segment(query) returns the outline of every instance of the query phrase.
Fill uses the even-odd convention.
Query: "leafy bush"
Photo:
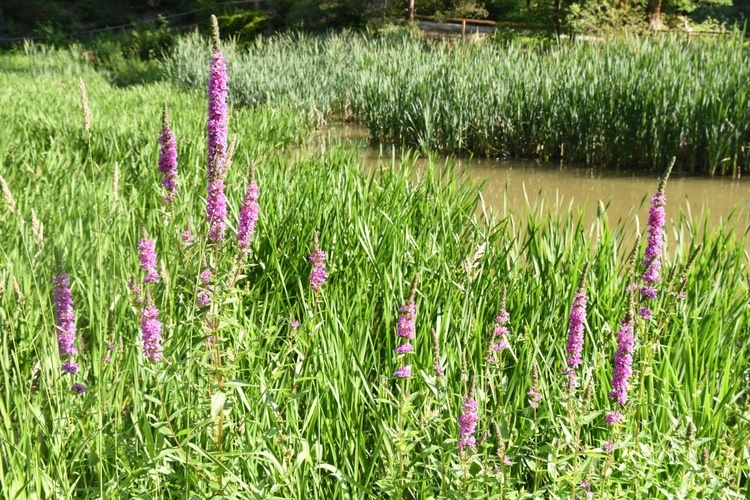
[[[228,38],[233,37],[240,41],[246,41],[270,27],[269,21],[270,17],[267,13],[254,11],[243,11],[235,13],[217,16],[219,24],[221,27],[223,35]]]

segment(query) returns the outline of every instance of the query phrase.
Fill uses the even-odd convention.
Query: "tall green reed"
[[[227,50],[235,102],[248,105],[271,104],[300,110],[315,124],[330,119],[356,120],[367,128],[373,142],[394,143],[442,153],[470,153],[489,156],[558,159],[601,167],[658,170],[674,155],[680,170],[725,175],[750,167],[750,103],[747,82],[750,78],[750,51],[740,35],[714,40],[685,40],[676,36],[663,39],[625,37],[603,43],[561,42],[529,47],[517,42],[468,44],[454,41],[437,42],[407,37],[375,37],[348,32],[318,37],[299,34],[284,34],[260,39],[247,48]],[[206,43],[194,35],[181,38],[163,67],[169,80],[187,89],[205,88]]]

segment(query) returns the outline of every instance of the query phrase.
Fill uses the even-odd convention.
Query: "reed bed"
[[[285,498],[501,498],[675,496],[738,498],[748,495],[750,337],[747,260],[742,243],[719,228],[698,243],[690,226],[668,228],[658,300],[649,303],[655,317],[637,320],[629,403],[619,408],[609,396],[619,323],[628,312],[631,276],[622,242],[636,230],[632,222],[611,226],[603,209],[590,227],[575,213],[544,214],[531,207],[527,221],[496,217],[481,207],[481,189],[448,170],[413,171],[413,155],[384,162],[377,172],[362,171],[358,150],[347,144],[302,148],[310,134],[298,114],[262,105],[230,108],[229,132],[240,136],[225,182],[229,210],[224,242],[209,242],[206,209],[206,97],[163,84],[116,90],[91,70],[73,74],[49,66],[29,79],[28,60],[0,58],[0,131],[0,167],[5,195],[0,210],[0,326],[0,488],[4,497]],[[572,303],[582,289],[588,294],[580,364],[575,367],[578,389],[568,388],[568,332]],[[250,217],[240,206],[257,198],[246,187],[250,165],[260,193],[252,243],[241,251],[234,234]],[[178,192],[167,203],[159,166],[170,162],[158,145],[170,144],[166,127],[176,136]],[[75,374],[61,372],[59,337],[71,324],[60,308],[74,313]],[[89,122],[85,125],[78,77],[86,87]],[[490,364],[487,346],[508,342]],[[399,357],[394,350],[406,340],[414,350]],[[613,427],[606,424],[615,409],[625,418]],[[636,276],[641,276],[643,244],[637,251]],[[149,306],[158,309],[159,329],[154,326]],[[169,102],[168,120],[160,121],[164,100]],[[143,351],[145,335],[154,348]]]
[[[750,168],[750,50],[740,35],[719,40],[686,40],[682,38],[621,38],[603,43],[580,42],[541,43],[531,46],[517,42],[472,44],[452,41],[427,41],[417,38],[342,33],[327,36],[281,35],[261,39],[248,47],[227,49],[235,102],[252,105],[268,103],[303,110],[312,121],[352,119],[367,127],[373,142],[401,144],[442,153],[470,153],[487,156],[557,159],[600,167],[659,170],[674,156],[681,171],[726,175]],[[206,43],[194,36],[181,39],[164,66],[170,80],[187,88],[205,88]]]

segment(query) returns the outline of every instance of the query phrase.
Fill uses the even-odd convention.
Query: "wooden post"
[[[409,15],[409,19],[412,23],[414,20],[414,8],[415,0],[409,0],[409,12],[408,10]]]
[[[462,19],[462,29],[461,31],[462,37],[465,37],[466,27],[466,19]]]

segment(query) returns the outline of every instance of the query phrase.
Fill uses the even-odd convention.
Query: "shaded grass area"
[[[0,172],[16,205],[0,209],[0,324],[3,332],[0,347],[0,487],[6,497],[172,497],[339,498],[351,496],[529,497],[535,494],[571,497],[585,479],[595,492],[623,498],[638,491],[656,499],[685,491],[728,498],[748,495],[748,271],[742,244],[729,235],[706,236],[692,270],[686,271],[687,255],[698,246],[689,230],[669,232],[670,257],[655,321],[639,321],[634,383],[624,421],[614,433],[604,423],[617,324],[625,314],[628,278],[622,241],[635,230],[631,223],[611,227],[603,210],[589,227],[577,213],[543,214],[532,207],[526,221],[477,213],[481,190],[450,170],[413,172],[411,156],[385,163],[374,175],[363,172],[358,150],[346,145],[304,148],[311,133],[298,113],[262,105],[231,110],[230,129],[240,140],[228,181],[232,235],[248,165],[255,161],[261,212],[251,256],[239,263],[231,236],[218,252],[202,243],[205,182],[205,98],[162,83],[115,90],[96,72],[63,60],[0,58],[0,134]],[[136,246],[143,230],[156,239],[161,283],[151,289],[164,326],[164,362],[149,363],[140,352],[139,305],[133,301],[125,283],[139,272]],[[70,392],[71,377],[60,375],[51,297],[56,252],[71,278],[82,370],[75,378],[89,387],[82,397]],[[564,386],[566,328],[572,299],[584,262],[588,261],[589,310],[580,390],[571,397]],[[168,100],[179,151],[180,192],[173,208],[162,207],[156,145],[162,101]],[[397,318],[415,273],[420,277],[412,380],[394,381]],[[477,452],[457,454],[457,417],[473,383],[479,411]],[[511,347],[497,366],[486,365],[487,341],[506,285]],[[209,259],[217,270],[216,330],[207,327],[207,310],[198,308],[199,274]],[[327,256],[329,280],[319,295],[308,290],[310,242],[316,230]],[[92,117],[91,140],[84,131],[78,89],[79,75],[86,81]],[[438,339],[446,377],[435,376],[432,331]],[[543,397],[537,410],[529,407],[527,391],[535,386]],[[686,299],[674,299],[682,273],[687,273]],[[187,248],[180,237],[187,226],[200,238]],[[222,414],[224,435],[219,446],[217,415]],[[613,455],[602,451],[606,440],[616,443]],[[510,465],[495,454],[501,445]],[[292,316],[302,322],[292,331]]]

